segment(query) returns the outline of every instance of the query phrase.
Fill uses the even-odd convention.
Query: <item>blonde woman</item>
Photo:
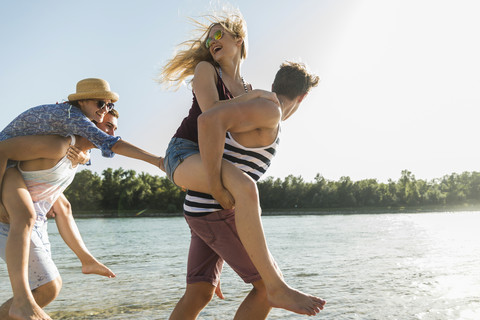
[[[203,216],[209,218],[220,215],[219,219],[225,221],[224,213],[232,217],[231,213],[221,209],[235,209],[233,229],[237,232],[242,244],[248,255],[233,268],[242,277],[245,282],[253,284],[257,297],[264,296],[258,300],[269,305],[262,307],[262,313],[268,314],[270,306],[282,308],[298,313],[312,315],[316,314],[324,305],[324,301],[296,290],[287,285],[268,250],[260,218],[260,210],[256,180],[263,174],[270,163],[268,158],[259,173],[243,172],[238,167],[242,167],[241,162],[233,159],[220,161],[221,154],[217,156],[217,161],[205,153],[206,148],[199,144],[199,136],[197,121],[202,113],[225,108],[235,110],[250,102],[254,104],[259,101],[273,105],[278,109],[280,103],[274,93],[260,90],[251,90],[251,86],[246,84],[241,75],[240,64],[246,57],[246,25],[240,13],[227,14],[209,16],[210,24],[200,25],[203,33],[199,39],[185,42],[186,48],[178,52],[164,67],[161,74],[163,82],[172,81],[178,85],[192,75],[193,105],[168,146],[164,162],[166,174],[176,185],[189,190],[184,207],[184,213],[193,232],[195,218]],[[187,292],[175,309],[171,319],[195,319],[199,311],[209,302],[201,299],[214,291],[218,284],[219,275],[196,273],[192,270],[189,256],[189,269],[187,279]],[[278,130],[277,126],[268,137],[259,142],[259,146],[269,139],[271,144],[276,144]],[[252,262],[255,267],[253,273],[247,265]],[[244,250],[232,244],[232,250]],[[249,269],[248,275],[243,274],[242,269]],[[229,187],[228,191],[224,185],[227,180]],[[254,137],[257,133],[251,132],[249,137]],[[222,266],[216,266],[217,274]],[[192,245],[195,236],[192,231]],[[219,265],[223,264],[223,260],[218,260]],[[191,306],[185,309],[185,304]],[[186,304],[180,302],[188,300]]]

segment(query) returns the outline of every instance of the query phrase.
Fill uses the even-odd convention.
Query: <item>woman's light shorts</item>
[[[50,243],[48,238],[47,227],[47,222],[38,224],[40,223],[37,222],[32,230],[28,266],[28,278],[31,291],[51,281],[60,276],[59,272],[51,257]],[[0,223],[0,257],[6,262],[5,246],[10,228],[9,224]]]

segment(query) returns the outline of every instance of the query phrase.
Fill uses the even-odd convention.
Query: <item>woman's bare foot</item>
[[[98,260],[93,260],[86,263],[82,264],[82,273],[87,274],[95,274],[108,277],[109,278],[115,278],[116,276],[110,269],[103,264],[97,261]]]
[[[13,298],[12,304],[9,311],[9,316],[14,319],[23,320],[53,320],[34,302],[26,301],[22,301],[18,303]]]
[[[324,307],[326,301],[320,298],[306,294],[297,290],[292,288],[285,284],[283,287],[267,292],[268,299],[272,307],[280,308],[288,310],[299,314],[303,314],[313,316],[320,312]]]

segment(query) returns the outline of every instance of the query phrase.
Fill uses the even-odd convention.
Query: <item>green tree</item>
[[[420,197],[418,191],[415,176],[411,172],[407,170],[403,170],[401,173],[401,177],[397,184],[397,195],[400,205],[408,205],[412,206],[414,205],[418,205]]]
[[[429,181],[418,179],[408,170],[403,170],[398,181],[389,179],[387,183],[380,183],[375,179],[366,179],[354,182],[347,176],[342,177],[337,181],[329,181],[318,173],[313,182],[306,182],[302,177],[290,175],[283,179],[268,177],[258,182],[261,205],[264,209],[307,208],[386,207],[436,205],[449,205],[480,204],[480,172],[455,173]],[[87,170],[80,171],[71,185],[65,192],[75,210],[138,210],[149,209],[164,212],[181,213],[185,192],[165,178],[144,173],[136,174],[135,170],[114,169],[103,170],[102,177]]]
[[[450,175],[444,176],[440,183],[440,188],[445,194],[446,200],[446,204],[451,205],[457,205],[462,204],[466,201],[467,197],[466,192],[466,185],[459,180],[461,180],[459,175],[455,173]]]
[[[381,199],[380,187],[376,179],[366,179],[355,182],[354,187],[355,192],[354,196],[356,200],[356,204],[359,206],[375,206],[380,203]]]
[[[336,207],[354,207],[357,205],[357,201],[355,197],[355,186],[349,176],[344,176],[340,178],[337,184],[337,188],[336,192],[337,196],[337,202]]]
[[[99,210],[103,196],[102,187],[102,180],[99,175],[88,170],[83,170],[78,172],[70,186],[63,192],[71,204],[73,210]]]
[[[103,177],[102,184],[102,188],[101,188],[103,196],[101,203],[102,209],[107,210],[118,210],[119,206],[122,189],[121,182],[122,184],[122,176],[125,171],[121,168],[114,170],[112,168],[108,168],[102,172]]]

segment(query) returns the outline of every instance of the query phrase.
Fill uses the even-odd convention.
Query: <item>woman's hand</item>
[[[70,146],[68,150],[67,151],[67,158],[71,161],[73,166],[75,166],[78,164],[83,164],[87,163],[90,159],[90,155],[88,152],[84,152],[74,146]]]
[[[159,157],[159,162],[158,167],[164,172],[166,172],[164,164],[164,159],[163,157]]]
[[[48,212],[47,211],[46,217],[49,218],[55,218],[55,212],[53,206],[52,206]]]
[[[219,202],[223,209],[227,210],[228,209],[233,209],[234,207],[235,201],[233,197],[230,192],[226,189],[222,187],[223,188],[219,188],[216,190],[212,190],[211,196],[215,197],[213,198]]]
[[[257,97],[269,100],[273,102],[279,106],[280,104],[280,103],[276,94],[276,93],[259,89],[252,90],[252,92],[254,92],[259,96]]]

